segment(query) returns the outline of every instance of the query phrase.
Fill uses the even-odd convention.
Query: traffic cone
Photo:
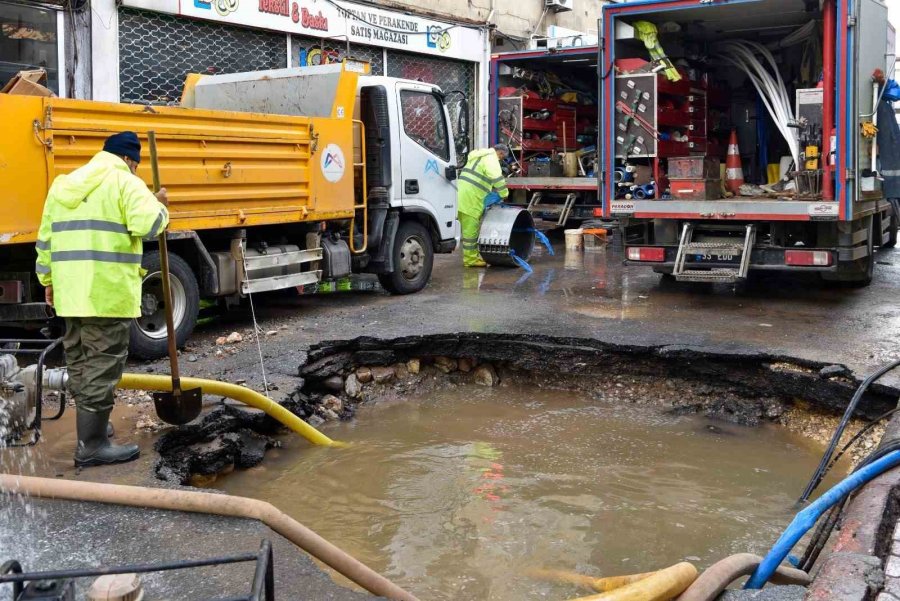
[[[745,183],[743,174],[737,135],[736,130],[732,130],[729,141],[728,150],[726,160],[726,188],[736,196],[740,195],[740,188]]]

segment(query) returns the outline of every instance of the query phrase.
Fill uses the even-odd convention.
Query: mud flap
[[[377,274],[386,274],[394,272],[394,253],[392,252],[400,220],[398,211],[390,211],[385,220],[382,238],[377,251],[372,257],[366,269],[367,272]]]

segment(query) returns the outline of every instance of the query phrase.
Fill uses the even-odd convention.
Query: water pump
[[[11,354],[0,354],[0,439],[14,437],[34,421],[36,405],[38,401],[36,381],[37,365],[33,364],[20,368],[15,356]],[[65,391],[68,380],[66,370],[62,368],[48,369],[44,368],[41,379],[43,390]]]

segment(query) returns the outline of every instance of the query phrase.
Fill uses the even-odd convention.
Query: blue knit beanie
[[[103,150],[110,153],[120,156],[128,157],[136,163],[140,163],[141,144],[136,134],[131,131],[127,131],[110,136],[107,138],[104,144]]]

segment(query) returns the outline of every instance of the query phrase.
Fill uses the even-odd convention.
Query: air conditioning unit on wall
[[[545,4],[545,7],[555,12],[569,11],[573,10],[574,0],[544,0]]]

